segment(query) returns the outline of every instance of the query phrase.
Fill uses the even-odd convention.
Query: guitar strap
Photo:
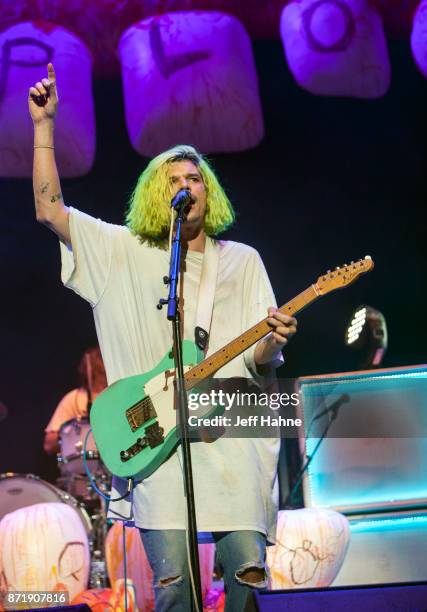
[[[197,304],[195,334],[195,342],[200,349],[206,354],[208,346],[212,317],[214,298],[216,290],[218,275],[220,248],[219,242],[207,236],[206,241],[201,273]]]

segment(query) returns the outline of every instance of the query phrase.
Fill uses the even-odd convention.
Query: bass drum
[[[0,590],[5,591],[68,591],[71,599],[87,587],[90,561],[89,542],[90,520],[85,510],[71,496],[33,475],[9,474],[0,475]]]
[[[87,534],[91,533],[91,520],[84,507],[80,504],[72,496],[49,483],[32,474],[26,474],[6,473],[0,475],[0,520],[6,515],[18,509],[41,503],[62,502],[74,508],[80,517]]]

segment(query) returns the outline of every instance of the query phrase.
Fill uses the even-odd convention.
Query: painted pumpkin
[[[42,503],[19,509],[4,516],[0,523],[0,571],[4,588],[8,590],[25,591],[50,591],[63,589],[68,591],[71,599],[87,586],[89,571],[89,548],[87,535],[81,519],[75,509],[63,503]]]
[[[272,589],[283,589],[307,587],[326,587],[332,583],[341,567],[347,550],[350,536],[349,523],[344,516],[334,511],[326,509],[305,508],[300,510],[283,511],[279,512],[275,545],[267,548],[267,564],[270,570]]]

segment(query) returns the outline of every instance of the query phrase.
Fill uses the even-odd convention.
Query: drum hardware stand
[[[102,558],[102,554],[100,550],[91,551],[90,575],[89,582],[89,589],[100,589],[108,587],[108,579],[105,560]]]
[[[103,588],[109,585],[105,556],[105,546],[108,529],[107,510],[106,498],[110,483],[110,475],[102,468],[103,464],[96,449],[87,450],[88,439],[91,432],[90,427],[84,436],[84,441],[80,440],[74,443],[71,453],[65,454],[61,437],[61,452],[57,453],[57,462],[62,474],[56,481],[58,487],[62,490],[64,497],[73,500],[88,518],[87,527],[90,555],[90,588]],[[79,435],[83,432],[80,423],[76,424],[76,419],[69,420],[63,425],[74,425],[71,434],[75,433]],[[79,472],[79,465],[74,465],[74,470],[66,469],[68,465],[83,458],[83,466],[85,474]],[[85,460],[97,461],[97,467],[91,472]],[[126,498],[131,492],[133,481],[128,478],[128,492],[118,499]]]
[[[92,527],[90,537],[90,550],[91,554],[90,571],[90,588],[103,588],[108,586],[108,577],[105,558],[105,545],[108,528],[106,514],[106,501],[102,497],[98,495],[100,504],[98,509],[91,515]],[[97,486],[102,490],[107,491],[107,487],[104,481],[106,479],[101,479]]]
[[[72,495],[74,491],[74,481],[82,476],[79,474],[71,474],[66,477],[59,477],[56,484],[64,491],[64,496],[77,501],[80,508],[85,511],[90,519],[90,524],[88,536],[89,541],[90,561],[90,569],[89,588],[106,588],[109,584],[105,558],[105,545],[108,528],[106,513],[106,502],[101,495],[97,494],[94,488],[88,484],[87,488],[88,490],[86,495],[80,494],[77,498]],[[107,492],[108,488],[108,480],[105,474],[101,473],[93,474],[98,487],[102,491]],[[91,492],[94,497],[89,497]]]

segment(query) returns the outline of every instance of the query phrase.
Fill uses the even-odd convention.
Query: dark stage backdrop
[[[425,362],[427,338],[426,312],[426,234],[423,216],[427,189],[426,171],[426,117],[427,83],[417,71],[410,55],[409,41],[390,43],[393,76],[391,88],[385,98],[375,101],[314,97],[297,87],[288,71],[280,42],[257,42],[255,49],[266,127],[266,138],[256,150],[240,154],[211,156],[215,167],[238,212],[238,222],[226,237],[250,244],[262,254],[279,303],[283,303],[314,281],[327,269],[370,253],[376,263],[375,270],[347,289],[327,296],[299,315],[300,330],[286,351],[287,366],[282,375],[294,376],[350,370],[358,365],[354,355],[344,347],[344,331],[355,306],[366,302],[382,311],[388,322],[389,348],[384,365],[395,366]],[[58,400],[76,383],[76,364],[84,348],[96,341],[91,308],[77,296],[62,287],[59,275],[59,248],[55,236],[34,220],[31,182],[27,180],[2,180],[0,184],[1,202],[1,350],[2,356],[0,400],[9,407],[9,417],[1,423],[0,471],[31,472],[47,478],[55,477],[55,461],[42,455],[43,430]],[[120,81],[99,81],[94,84],[97,121],[97,157],[92,173],[81,179],[63,181],[65,201],[106,220],[120,224],[128,196],[146,162],[132,150],[126,132]]]

